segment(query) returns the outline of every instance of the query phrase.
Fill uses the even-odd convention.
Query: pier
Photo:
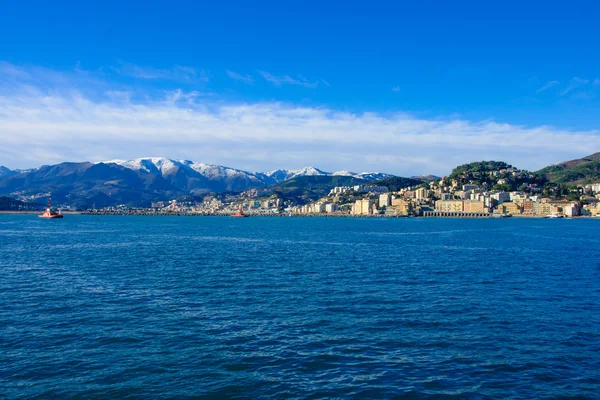
[[[487,213],[476,213],[454,212],[430,211],[424,211],[422,217],[437,217],[460,218],[488,218],[493,214]]]

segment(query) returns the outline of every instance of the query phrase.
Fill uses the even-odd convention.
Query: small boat
[[[554,212],[554,213],[544,216],[544,218],[561,218],[565,217],[561,214]]]
[[[242,218],[247,217],[249,216],[245,214],[244,215],[242,206],[240,206],[239,211],[237,213],[230,215],[233,217]]]
[[[43,214],[38,215],[38,218],[49,219],[60,219],[64,217],[60,212],[61,211],[56,211],[52,210],[51,204],[51,200],[52,199],[48,198],[48,205]]]

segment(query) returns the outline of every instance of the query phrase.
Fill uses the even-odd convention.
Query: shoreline
[[[44,212],[44,210],[36,211],[22,211],[4,210],[0,210],[0,215],[12,215],[16,214],[31,215],[38,215]],[[85,212],[77,211],[63,211],[65,212],[61,212],[61,214],[66,215],[83,215],[84,213]]]
[[[278,214],[246,214],[250,217],[294,217],[317,218],[370,218],[397,219],[408,218],[431,219],[509,219],[513,218],[520,219],[552,219],[544,216],[532,215],[514,215],[510,217],[494,217],[490,214],[485,216],[476,215],[450,216],[400,216],[378,215],[362,215],[340,214]],[[157,213],[135,212],[98,212],[76,211],[66,211],[61,213],[66,216],[71,215],[98,216],[133,216],[156,217],[166,217],[170,216],[185,217],[230,217],[231,213]],[[42,211],[0,211],[0,215],[38,215]],[[559,219],[591,219],[600,218],[591,216],[577,216],[573,217],[564,217]]]

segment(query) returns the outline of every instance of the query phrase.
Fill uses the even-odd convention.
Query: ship
[[[563,215],[556,212],[552,212],[554,213],[544,216],[544,218],[561,218],[565,217]]]
[[[51,200],[52,199],[48,198],[48,204],[43,214],[38,215],[38,218],[49,219],[59,219],[64,217],[61,213],[56,211],[52,210],[51,204]]]
[[[240,206],[239,211],[237,213],[230,215],[233,217],[242,218],[247,217],[249,216],[245,214],[244,215],[242,206]]]

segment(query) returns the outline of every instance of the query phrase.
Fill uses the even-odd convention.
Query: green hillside
[[[412,186],[417,186],[422,184],[426,181],[419,179],[413,178],[409,178],[393,176],[394,177],[389,177],[375,182],[375,184],[388,187],[389,191],[398,191],[401,189],[406,188]]]
[[[351,186],[365,184],[370,184],[368,181],[348,176],[325,176],[319,175],[317,176],[305,176],[293,178],[280,183],[269,188],[280,198],[292,200],[300,202],[308,202],[316,200],[328,194],[330,190],[337,186]]]
[[[43,210],[45,207],[45,205],[36,203],[28,203],[24,202],[5,196],[0,196],[0,210],[5,211],[34,211]]]
[[[588,156],[549,166],[537,171],[537,173],[547,178],[550,182],[568,185],[586,184],[600,182],[600,152]]]

